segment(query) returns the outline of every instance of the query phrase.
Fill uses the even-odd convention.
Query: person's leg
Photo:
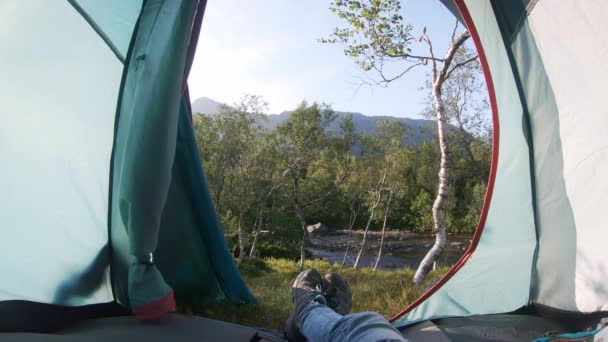
[[[319,342],[329,341],[346,342],[401,341],[407,341],[385,318],[374,312],[365,312],[343,316],[338,314],[327,306],[317,303],[311,303],[302,311],[299,317],[299,328],[301,333],[308,341]]]
[[[407,341],[398,330],[391,325],[384,317],[374,312],[362,312],[343,316],[340,320],[336,322],[332,329],[328,339],[324,341],[339,341],[356,342],[377,341],[388,342]]]
[[[350,311],[351,294],[348,285],[344,279],[336,274],[325,275],[325,282],[315,269],[302,272],[296,279],[292,287],[292,297],[295,307],[288,320],[286,328],[286,335],[288,339],[295,341],[302,341],[306,338],[310,341],[345,341],[349,342],[364,341],[406,341],[398,331],[383,317],[376,313],[367,312],[342,316],[335,311],[346,313]]]
[[[313,302],[308,305],[300,314],[298,320],[300,333],[309,341],[330,341],[330,337],[336,324],[343,316],[338,314],[332,309],[325,305]]]

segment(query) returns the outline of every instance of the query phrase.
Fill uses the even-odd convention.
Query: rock
[[[307,226],[306,230],[307,228],[308,233],[318,235],[324,235],[328,233],[329,233],[329,228],[323,224],[322,223],[318,223],[316,224]]]

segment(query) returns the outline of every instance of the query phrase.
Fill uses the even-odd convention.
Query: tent
[[[174,290],[181,295],[194,295],[212,300],[224,299],[239,303],[250,303],[256,301],[244,283],[229,251],[209,194],[192,128],[186,79],[193,58],[206,1],[190,0],[69,0],[65,1],[4,1],[0,3],[0,103],[0,154],[4,161],[0,173],[0,235],[0,275],[0,331],[46,332],[55,330],[77,319],[134,314],[142,320],[153,319],[175,309]]]
[[[281,340],[275,335],[256,329],[206,319],[165,313],[175,308],[174,293],[250,304],[256,301],[242,280],[228,250],[208,190],[193,134],[187,80],[204,12],[206,0],[96,0],[30,1],[0,2],[0,119],[0,155],[4,161],[0,173],[0,274],[0,340],[108,340]],[[393,323],[414,340],[521,340],[537,337],[548,331],[584,330],[608,314],[607,212],[602,210],[608,191],[604,173],[608,171],[608,116],[601,102],[601,85],[608,75],[605,65],[608,4],[598,0],[441,0],[468,27],[479,52],[488,85],[494,121],[493,161],[484,208],[471,247],[450,272],[410,307],[393,318]],[[150,325],[139,322],[164,316]]]
[[[608,29],[608,5],[605,1],[495,0],[442,0],[468,28],[478,50],[488,87],[494,123],[493,154],[490,177],[483,211],[470,248],[445,277],[407,309],[394,318],[394,323],[405,331],[428,330],[433,324],[451,338],[477,339],[484,334],[488,339],[521,340],[542,336],[543,331],[581,330],[594,326],[600,318],[608,316],[608,230],[606,224],[608,214],[604,206],[608,196],[608,184],[602,178],[608,171],[608,112],[602,103],[603,89],[599,85],[608,75],[604,60],[608,55],[604,37]],[[411,326],[417,322],[424,322],[416,328]]]

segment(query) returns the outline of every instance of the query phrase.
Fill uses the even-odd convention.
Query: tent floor
[[[51,333],[0,333],[0,341],[7,342],[39,341],[43,342],[84,341],[109,341],[113,342],[134,341],[158,342],[175,341],[220,341],[224,342],[235,341],[283,341],[276,332],[262,331],[252,328],[224,322],[193,316],[169,314],[156,321],[148,323],[143,323],[133,316],[128,316],[104,318],[83,321],[67,329]]]
[[[0,341],[7,342],[39,341],[43,342],[102,341],[120,342],[127,341],[219,341],[283,341],[278,333],[270,331],[262,331],[248,327],[201,317],[174,314],[170,314],[155,322],[143,323],[133,316],[123,316],[85,320],[66,329],[51,333],[0,333]],[[561,325],[552,320],[536,316],[507,314],[503,315],[490,315],[440,319],[418,323],[402,329],[403,335],[411,341],[445,342],[478,341],[529,341],[542,336],[549,331],[567,332]]]
[[[558,333],[577,332],[567,328],[556,321],[548,318],[531,315],[505,314],[486,315],[452,318],[446,318],[426,321],[401,328],[402,334],[412,341],[447,342],[461,342],[502,341],[506,342],[525,341],[530,341],[543,336],[549,332],[560,332]]]
[[[143,323],[133,316],[120,316],[82,320],[66,328],[47,333],[16,332],[0,332],[0,341],[6,342],[39,341],[43,342],[100,341],[122,342],[127,341],[144,341],[148,342],[163,341],[261,341],[284,342],[281,332],[262,330],[201,317],[175,314],[169,314],[154,322]],[[513,314],[486,315],[438,319],[414,324],[401,329],[402,334],[411,341],[446,342],[477,341],[530,341],[553,331],[561,333],[583,331],[590,327],[594,327],[601,318],[608,317],[608,312],[600,312],[592,314],[565,314],[561,312],[556,313],[538,311],[539,308],[526,308]],[[38,316],[28,312],[28,320],[18,319],[22,323],[33,326],[45,326],[47,316],[38,311]],[[66,316],[59,313],[55,318]],[[12,317],[9,312],[4,312],[8,317]]]

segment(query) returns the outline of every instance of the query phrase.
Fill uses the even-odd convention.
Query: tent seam
[[[532,259],[531,267],[530,288],[528,298],[528,304],[532,299],[532,295],[534,279],[536,275],[535,267],[538,255],[539,247],[539,230],[537,208],[536,177],[536,169],[534,157],[534,147],[530,114],[521,79],[514,55],[511,46],[511,40],[505,39],[507,35],[504,28],[504,20],[499,14],[498,7],[495,0],[490,0],[491,4],[504,45],[511,69],[522,109],[522,115],[524,119],[525,135],[528,148],[531,194],[533,218],[535,231],[536,243]]]
[[[125,58],[116,46],[105,32],[101,28],[91,16],[74,0],[67,0],[68,2],[99,36],[113,53],[124,66]]]
[[[112,216],[114,169],[118,127],[119,126],[120,112],[121,104],[129,68],[129,62],[132,56],[134,47],[140,24],[144,8],[147,0],[142,0],[142,2],[138,17],[132,33],[126,56],[127,63],[123,65],[123,73],[121,77],[121,82],[118,96],[116,104],[112,149],[110,158],[109,177],[108,206],[108,240],[110,264],[110,278],[112,294],[115,302],[117,300],[115,286],[115,277],[113,263],[112,229]]]

